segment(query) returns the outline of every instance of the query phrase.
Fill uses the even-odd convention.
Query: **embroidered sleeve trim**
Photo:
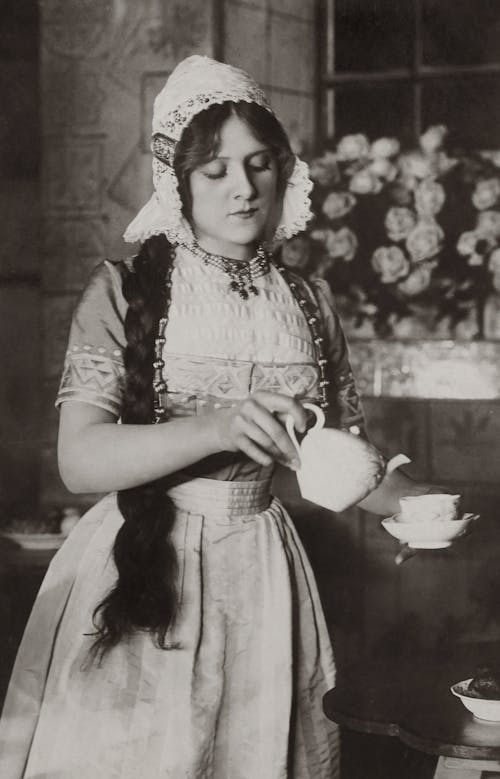
[[[56,402],[56,406],[67,400],[80,400],[102,408],[118,416],[120,415],[125,383],[125,371],[122,359],[122,350],[111,350],[100,347],[96,348],[91,346],[73,346],[67,353],[59,390]]]

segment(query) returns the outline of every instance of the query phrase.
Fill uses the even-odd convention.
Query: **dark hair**
[[[168,477],[133,488],[119,491],[118,505],[124,519],[115,539],[113,554],[118,576],[116,585],[93,612],[97,636],[91,651],[100,658],[121,640],[139,630],[150,632],[158,646],[164,649],[173,647],[165,637],[177,614],[178,602],[176,583],[178,569],[176,553],[170,535],[175,519],[174,507],[167,494]],[[168,301],[165,281],[172,258],[172,248],[165,236],[159,235],[145,240],[133,262],[133,271],[125,274],[122,287],[128,306],[125,322],[126,347],[125,352],[126,381],[122,417],[123,423],[148,424],[153,422],[153,366],[155,342],[160,318],[166,310]],[[294,157],[282,126],[270,112],[254,103],[228,103],[212,106],[196,115],[184,131],[175,151],[174,164],[185,215],[189,216],[191,205],[189,178],[191,172],[212,157],[218,148],[221,127],[233,113],[245,122],[259,140],[266,144],[277,161],[279,192],[283,192],[293,166]]]

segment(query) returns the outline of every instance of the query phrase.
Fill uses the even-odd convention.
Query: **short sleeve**
[[[122,283],[123,263],[114,264],[106,261],[96,267],[80,299],[73,316],[63,371],[56,403],[56,407],[69,400],[81,401],[100,407],[119,417],[122,403],[125,375],[123,354],[125,346],[124,323],[127,306],[121,290]]]
[[[329,401],[333,412],[333,424],[342,429],[357,427],[362,435],[366,437],[364,412],[349,360],[348,347],[338,315],[335,310],[333,295],[327,282],[322,279],[314,279],[311,283],[322,316],[326,346],[326,356],[328,360]]]

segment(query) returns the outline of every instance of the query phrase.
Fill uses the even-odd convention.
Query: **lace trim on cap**
[[[252,87],[245,83],[244,90],[240,88],[210,91],[198,94],[178,106],[164,117],[157,120],[156,126],[167,135],[179,140],[183,130],[195,115],[215,104],[222,104],[226,102],[254,102],[273,112],[263,91],[258,86]]]
[[[275,240],[286,240],[303,231],[312,216],[310,193],[313,187],[313,183],[309,176],[309,168],[305,162],[296,157],[293,171],[286,188],[284,196],[282,214],[275,235]]]
[[[142,242],[155,235],[164,234],[171,243],[178,244],[191,245],[194,241],[194,235],[188,221],[182,216],[182,205],[178,188],[178,181],[172,168],[157,158],[153,156],[153,178],[155,189],[155,193],[129,225],[124,234],[124,240],[131,243]]]

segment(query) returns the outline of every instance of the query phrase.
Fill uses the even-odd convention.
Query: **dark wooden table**
[[[456,776],[481,776],[481,770],[500,770],[500,724],[477,721],[450,691],[450,686],[460,680],[473,676],[478,666],[500,661],[500,644],[481,644],[458,647],[452,657],[426,656],[406,656],[351,667],[340,676],[337,687],[324,696],[324,711],[329,718],[341,725],[361,733],[393,736],[412,748],[431,754],[446,757],[439,762],[435,777]],[[454,767],[454,773],[446,773],[446,765]]]

